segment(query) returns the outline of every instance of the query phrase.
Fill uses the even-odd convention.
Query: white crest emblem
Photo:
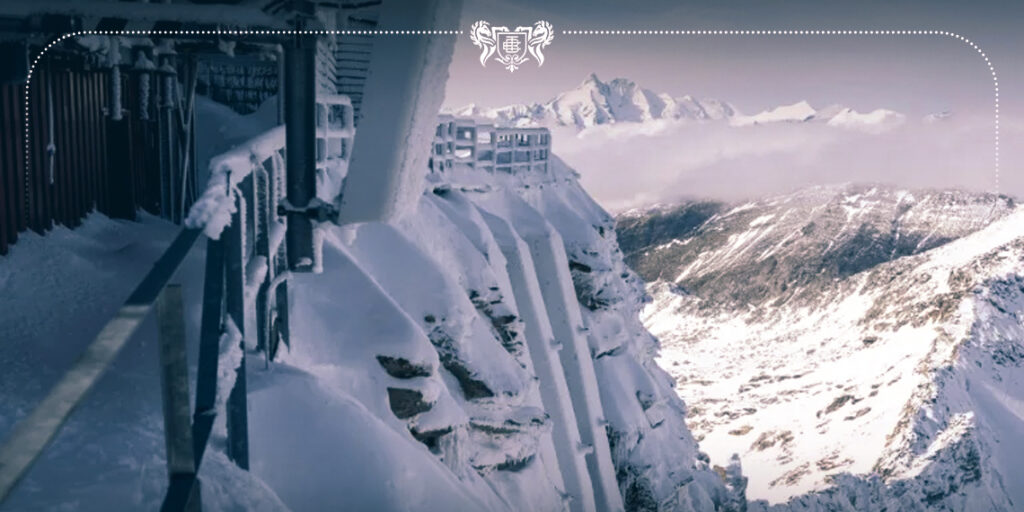
[[[552,43],[554,36],[554,32],[551,24],[546,21],[538,21],[531,27],[519,26],[512,30],[507,27],[491,27],[488,22],[481,20],[473,24],[470,31],[470,38],[474,45],[481,48],[480,62],[484,66],[493,55],[497,54],[496,60],[512,73],[529,59],[528,55],[532,55],[541,67],[544,62],[544,56],[541,50]]]

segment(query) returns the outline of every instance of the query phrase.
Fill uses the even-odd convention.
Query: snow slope
[[[665,343],[660,361],[677,380],[677,389],[692,405],[687,421],[714,462],[723,463],[738,452],[749,481],[748,498],[768,501],[750,503],[752,509],[793,510],[1017,510],[1024,502],[1018,482],[1024,481],[1024,468],[1013,454],[1024,438],[1024,418],[1020,415],[1024,326],[1022,315],[1024,260],[1024,214],[1009,198],[959,192],[893,190],[878,186],[823,187],[736,206],[704,203],[653,212],[649,217],[636,213],[619,221],[635,263],[651,284],[653,300],[643,312],[644,324]]]

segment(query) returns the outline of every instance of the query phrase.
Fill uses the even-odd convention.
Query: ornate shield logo
[[[470,38],[474,45],[481,48],[480,62],[484,67],[489,59],[496,54],[496,60],[512,73],[529,59],[528,55],[532,55],[540,67],[544,62],[544,56],[542,50],[553,41],[554,33],[551,24],[545,21],[538,21],[531,27],[519,26],[512,30],[507,27],[491,27],[488,22],[482,20],[473,24],[470,31]]]

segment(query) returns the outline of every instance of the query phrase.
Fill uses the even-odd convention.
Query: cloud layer
[[[810,185],[843,182],[878,182],[910,187],[961,187],[974,190],[993,190],[995,184],[992,119],[953,116],[937,122],[909,119],[882,130],[859,130],[814,123],[779,123],[741,127],[718,123],[656,121],[641,124],[629,123],[593,127],[576,134],[574,129],[554,129],[554,151],[581,173],[584,185],[601,204],[613,211],[691,197],[709,197],[732,200],[783,192]],[[1024,187],[1024,182],[1003,172],[1004,192]],[[1021,135],[1020,125],[1004,124],[1004,138]]]

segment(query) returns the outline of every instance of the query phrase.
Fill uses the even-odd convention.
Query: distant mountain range
[[[655,121],[723,121],[735,126],[747,126],[783,122],[794,123],[817,122],[833,126],[858,129],[870,132],[878,132],[901,124],[905,119],[904,114],[881,108],[863,114],[843,105],[831,105],[816,110],[806,101],[780,106],[752,115],[744,115],[733,105],[724,101],[687,95],[677,97],[666,93],[657,93],[625,78],[618,78],[605,82],[592,73],[576,88],[563,92],[543,103],[515,104],[494,108],[470,105],[452,110],[455,115],[488,119],[502,126],[567,126],[582,130],[596,126],[620,123],[643,123]]]

